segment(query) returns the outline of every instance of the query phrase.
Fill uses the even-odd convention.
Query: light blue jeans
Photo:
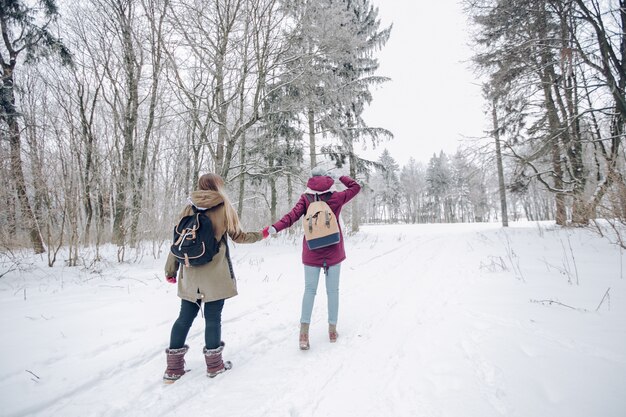
[[[301,323],[310,323],[315,298],[319,281],[320,271],[324,268],[304,265],[305,281],[305,289],[302,302]],[[326,287],[328,307],[328,323],[335,325],[337,324],[339,302],[339,281],[341,264],[337,264],[327,268],[325,283]]]

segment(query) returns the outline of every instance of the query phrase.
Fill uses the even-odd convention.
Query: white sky
[[[412,157],[426,164],[431,156],[441,150],[449,154],[454,153],[464,136],[483,136],[487,120],[478,82],[473,75],[468,61],[471,54],[467,21],[457,0],[420,1],[416,0],[374,0],[384,28],[393,22],[391,37],[383,50],[377,53],[380,64],[379,75],[391,77],[391,81],[374,89],[374,101],[365,112],[364,117],[369,126],[386,128],[394,133],[395,138],[391,141],[381,143],[374,151],[368,144],[368,150],[360,152],[361,156],[377,159],[383,149],[387,148],[395,160],[402,166]]]

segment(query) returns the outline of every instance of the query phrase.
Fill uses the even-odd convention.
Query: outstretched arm
[[[278,232],[291,226],[303,216],[306,211],[306,198],[302,194],[300,198],[291,211],[284,216],[282,218],[272,225],[277,232]]]
[[[238,232],[228,232],[229,235],[234,242],[239,243],[254,243],[263,239],[263,232],[245,232],[241,230],[236,231]]]

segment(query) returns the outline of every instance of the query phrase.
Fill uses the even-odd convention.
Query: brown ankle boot
[[[213,349],[207,349],[206,346],[203,350],[207,367],[207,376],[212,378],[223,372],[232,368],[232,363],[229,361],[223,361],[222,357],[222,353],[225,345],[224,342],[221,342],[220,347]]]
[[[307,350],[310,348],[309,341],[309,323],[301,323],[299,338],[299,346],[301,350]]]
[[[167,363],[167,367],[163,377],[164,383],[172,383],[181,378],[185,373],[184,364],[185,366],[184,356],[187,352],[189,348],[186,344],[182,348],[174,349],[165,349]]]
[[[335,343],[337,341],[338,335],[337,331],[336,330],[336,325],[330,324],[329,325],[329,339],[331,343]]]

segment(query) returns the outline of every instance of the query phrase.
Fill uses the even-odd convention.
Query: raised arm
[[[346,203],[356,196],[360,191],[361,187],[355,180],[348,176],[342,176],[338,179],[348,188],[345,190],[337,193],[341,199],[341,203],[344,204]]]

